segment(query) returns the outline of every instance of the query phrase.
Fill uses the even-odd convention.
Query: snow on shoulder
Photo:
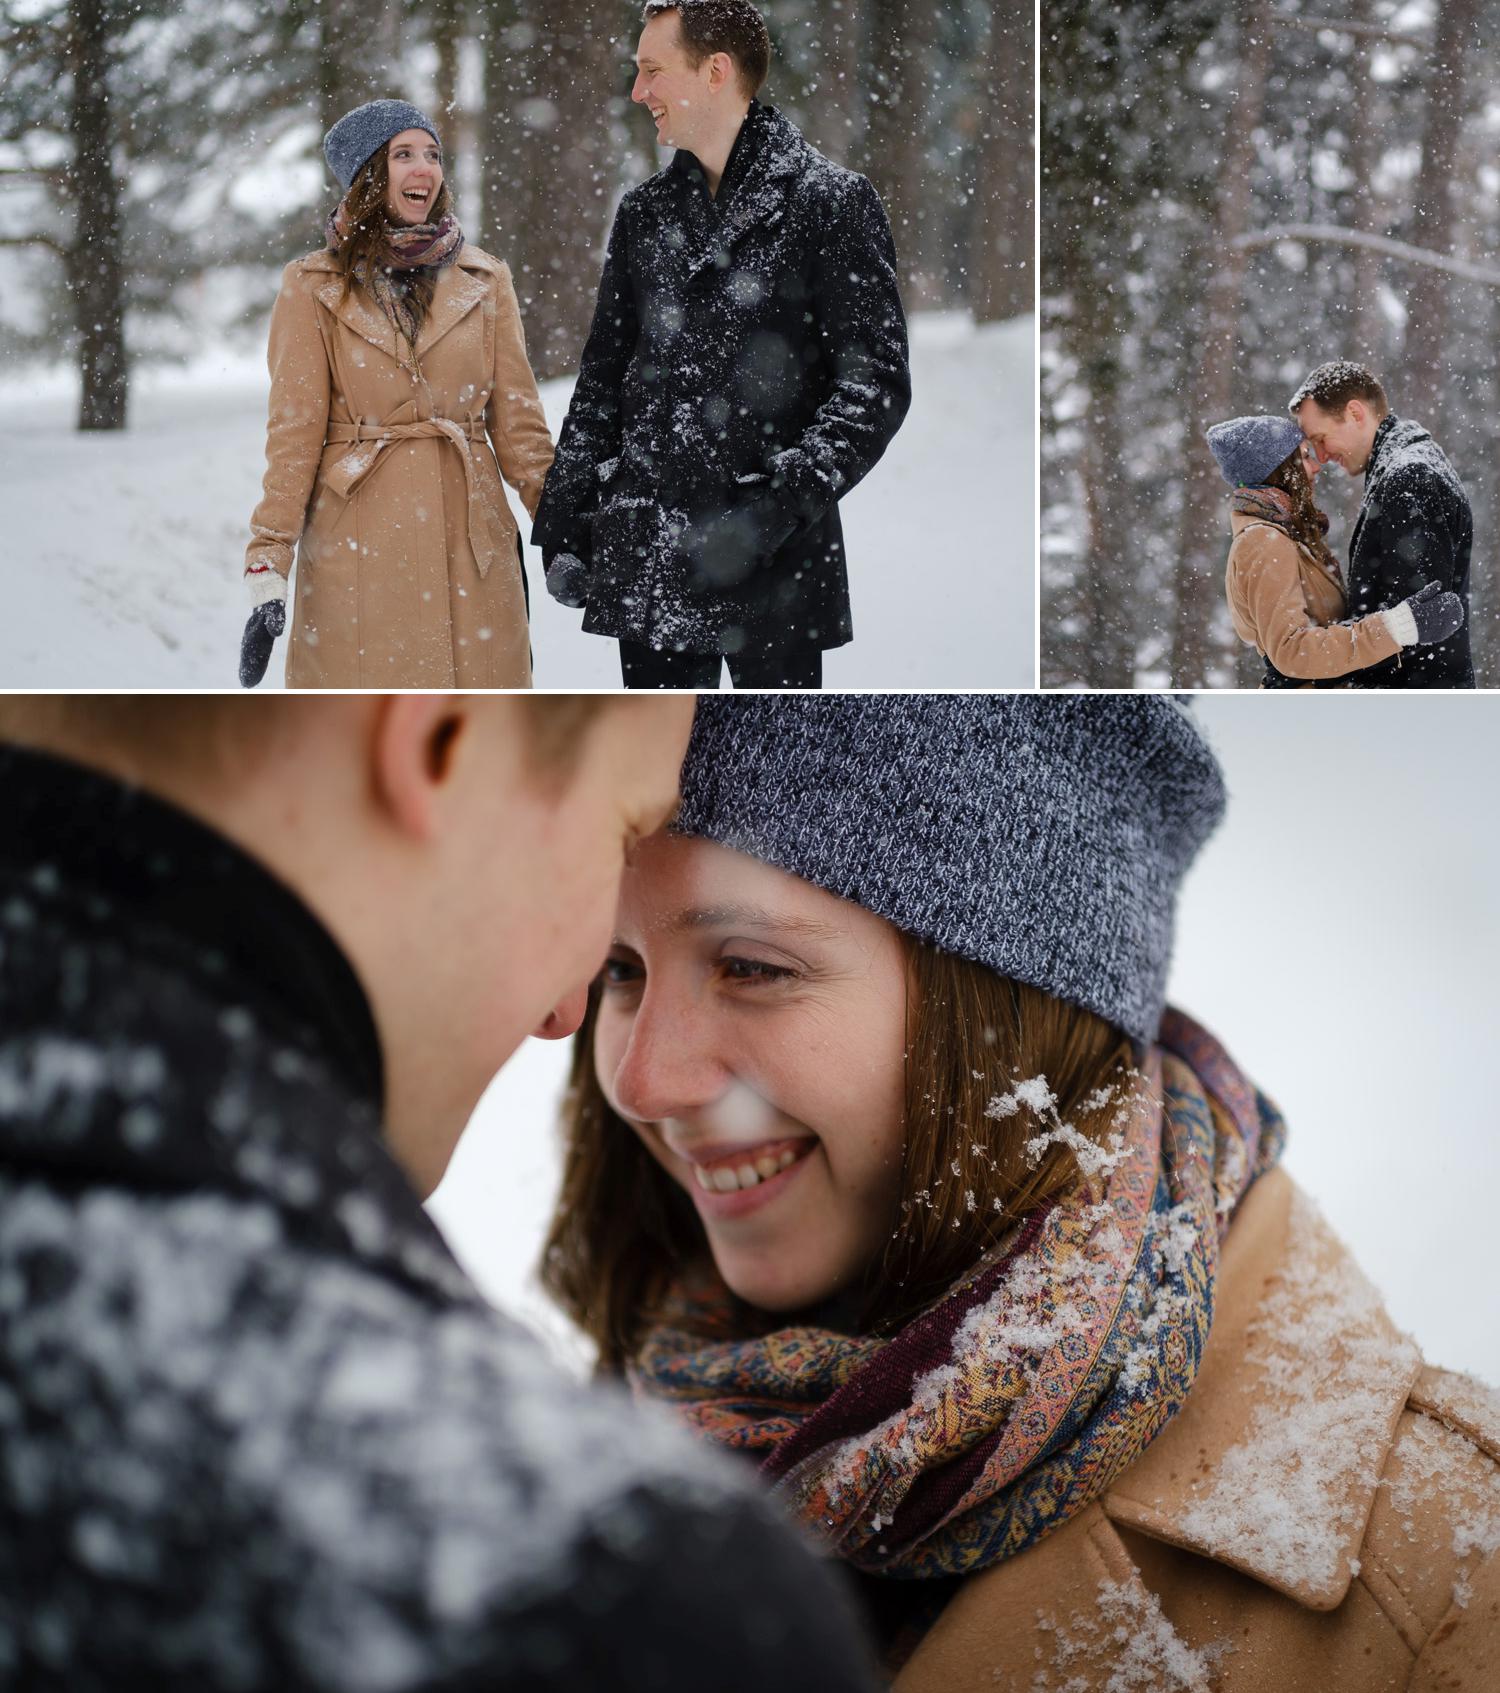
[[[1294,1597],[1315,1595],[1335,1604],[1357,1569],[1349,1550],[1360,1545],[1371,1494],[1377,1486],[1392,1432],[1392,1382],[1413,1382],[1421,1363],[1416,1346],[1392,1326],[1378,1295],[1326,1224],[1315,1203],[1298,1191],[1291,1201],[1286,1259],[1289,1266],[1265,1299],[1248,1335],[1248,1361],[1255,1384],[1247,1432],[1223,1456],[1179,1519],[1180,1530],[1230,1564],[1253,1569]]]

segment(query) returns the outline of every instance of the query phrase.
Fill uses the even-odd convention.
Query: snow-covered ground
[[[0,451],[12,497],[4,617],[0,621],[0,688],[234,688],[239,639],[247,609],[239,576],[263,467],[267,380],[261,356],[241,353],[137,374],[127,432],[84,436],[74,431],[75,385],[68,372],[41,372],[0,382]],[[914,402],[904,427],[876,470],[842,505],[851,569],[855,640],[825,663],[825,683],[832,688],[1031,687],[1034,683],[1033,320],[981,328],[957,313],[918,316],[912,324]],[[540,557],[528,548],[537,685],[555,688],[619,687],[615,643],[580,633],[581,614],[556,606],[541,587]],[[543,396],[554,438],[566,411],[571,382],[545,384]],[[280,684],[285,641],[279,642],[267,685]]]
[[[1500,1019],[1500,897],[1492,844],[1500,833],[1500,800],[1476,753],[1500,739],[1500,700],[1480,696],[1279,695],[1199,697],[1199,710],[1226,766],[1232,797],[1228,819],[1191,873],[1183,895],[1171,997],[1216,1032],[1289,1119],[1288,1167],[1320,1205],[1430,1361],[1500,1382],[1500,1305],[1495,1292],[1493,1203],[1500,1186],[1500,1102],[1490,1068]],[[582,1355],[529,1280],[555,1184],[554,1121],[566,1063],[565,1043],[530,1042],[495,1080],[431,1206],[457,1251],[493,1299],[543,1327],[565,1357]]]

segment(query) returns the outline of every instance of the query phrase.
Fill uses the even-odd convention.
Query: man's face
[[[1303,401],[1297,410],[1296,419],[1321,464],[1336,462],[1351,476],[1362,475],[1367,466],[1378,422],[1370,407],[1358,399],[1350,400],[1342,413],[1326,412],[1317,402],[1310,398]]]
[[[575,761],[568,767],[540,767],[503,700],[468,711],[453,758],[457,772],[430,806],[431,825],[372,893],[378,908],[355,915],[356,925],[382,924],[389,938],[378,954],[386,1015],[378,1017],[387,1059],[387,1140],[421,1196],[435,1188],[482,1090],[530,1033],[567,1035],[582,1017],[584,991],[607,957],[626,855],[673,814],[695,700],[690,694],[612,700],[579,727]]]
[[[662,144],[691,152],[703,133],[709,109],[712,55],[695,68],[691,66],[682,43],[678,14],[675,10],[652,17],[641,32],[636,58],[638,69],[631,96],[634,102],[646,106],[654,121],[657,139]]]

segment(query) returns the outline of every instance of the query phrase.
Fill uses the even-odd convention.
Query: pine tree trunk
[[[1452,191],[1454,156],[1465,109],[1465,70],[1469,57],[1481,49],[1476,34],[1477,0],[1440,0],[1430,63],[1421,162],[1414,194],[1416,218],[1415,243],[1445,255],[1452,249],[1454,218]],[[1445,273],[1428,266],[1417,267],[1410,286],[1403,378],[1397,409],[1442,434],[1444,389],[1442,362],[1446,344],[1449,280]]]
[[[1370,64],[1376,47],[1373,39],[1355,38],[1351,75],[1353,98],[1350,125],[1349,164],[1354,180],[1351,223],[1356,230],[1379,234],[1372,180],[1379,140],[1376,128],[1376,99]],[[1382,339],[1378,297],[1381,258],[1372,249],[1356,248],[1352,357],[1376,370],[1380,368]],[[1360,24],[1373,24],[1373,0],[1350,0],[1349,19]]]
[[[613,36],[622,16],[611,0],[575,0],[564,13],[544,0],[486,0],[486,101],[480,124],[483,179],[483,245],[510,264],[519,296],[532,367],[542,379],[575,369],[591,321],[617,171],[615,119],[622,93],[621,57]]]
[[[108,84],[109,42],[105,0],[71,0],[68,65],[71,75],[70,126],[73,144],[72,191],[76,223],[66,268],[76,311],[81,381],[79,430],[117,430],[126,427],[128,368],[124,334],[124,279],[118,185],[113,162],[113,132]]]
[[[1031,11],[1006,0],[995,0],[986,44],[978,68],[980,119],[974,220],[969,252],[971,302],[978,321],[999,321],[1034,310],[1033,253],[1033,158],[1035,35]]]
[[[1205,686],[1216,649],[1211,627],[1221,602],[1221,571],[1207,566],[1224,548],[1223,483],[1202,437],[1206,427],[1229,416],[1233,401],[1239,325],[1248,255],[1236,242],[1248,227],[1255,132],[1261,120],[1272,48],[1270,0],[1254,0],[1246,9],[1236,94],[1229,114],[1218,184],[1216,217],[1206,256],[1205,325],[1194,379],[1187,400],[1187,430],[1183,448],[1184,497],[1176,576],[1176,608],[1170,662],[1175,686]]]
[[[391,92],[384,86],[381,24],[389,21],[384,11],[374,14],[365,0],[315,0],[319,21],[319,98],[321,122],[325,131],[351,109]]]
[[[434,0],[430,13],[430,26],[438,60],[435,81],[437,111],[433,116],[439,124],[457,129],[458,115],[459,56],[464,22],[462,0]]]
[[[931,60],[935,22],[932,8],[902,0],[867,0],[874,47],[874,64],[863,167],[880,192],[892,225],[903,292],[908,310],[943,303],[945,292],[941,262],[947,206],[946,197],[931,187],[925,156],[931,118]]]
[[[1121,408],[1121,323],[1104,296],[1082,298],[1074,345],[1089,392],[1088,424],[1081,470],[1086,537],[1082,574],[1083,649],[1086,655],[1085,680],[1093,687],[1130,689],[1134,684],[1139,583],[1128,538],[1133,531],[1123,496],[1125,437]]]
[[[823,0],[824,81],[831,116],[826,135],[822,139],[823,148],[836,162],[847,165],[861,156],[868,119],[864,83],[864,38],[866,21],[863,0]]]

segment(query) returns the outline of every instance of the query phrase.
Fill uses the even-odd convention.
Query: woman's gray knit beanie
[[[1297,449],[1303,439],[1301,428],[1288,417],[1257,415],[1226,420],[1209,428],[1205,437],[1219,465],[1222,474],[1231,487],[1264,485],[1266,478]]]
[[[1183,874],[1225,811],[1226,795],[1220,766],[1187,708],[1162,696],[888,695],[700,697],[682,776],[682,804],[673,830],[743,851],[863,906],[913,936],[1096,1013],[1143,1045],[1155,1039],[1164,1003],[1177,893]]]
[[[397,135],[408,129],[425,130],[441,146],[441,139],[432,120],[414,106],[403,100],[384,98],[369,102],[347,113],[334,124],[324,138],[323,149],[326,161],[346,194],[359,171],[370,158]]]

